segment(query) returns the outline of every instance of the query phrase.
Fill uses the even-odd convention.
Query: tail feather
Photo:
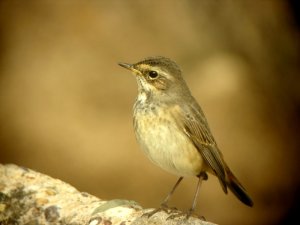
[[[235,196],[242,202],[248,206],[252,207],[253,206],[253,202],[251,198],[248,193],[247,193],[245,189],[234,175],[230,170],[229,167],[226,172],[227,172],[227,180],[226,182],[228,187]]]

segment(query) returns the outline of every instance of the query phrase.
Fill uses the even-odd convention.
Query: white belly
[[[189,139],[176,125],[168,120],[164,119],[165,115],[159,115],[156,113],[147,112],[147,120],[135,120],[135,128],[137,140],[143,150],[151,161],[162,168],[171,173],[181,176],[196,176],[201,172],[203,164],[202,157]],[[143,114],[145,112],[135,112]],[[139,115],[135,115],[140,119]]]

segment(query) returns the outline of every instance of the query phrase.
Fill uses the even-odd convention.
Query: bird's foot
[[[173,213],[169,216],[168,216],[166,220],[170,220],[177,219],[183,217],[186,219],[187,219],[191,216],[187,213],[183,212],[171,212]]]
[[[192,216],[194,210],[190,210],[192,209],[188,210],[187,212],[181,212],[179,211],[175,212],[171,212],[173,213],[168,217],[167,216],[167,220],[174,219],[182,217],[187,220],[191,217],[189,216]],[[193,216],[194,216],[204,221],[206,221],[205,217],[203,216],[199,216],[194,214]]]
[[[168,214],[173,213],[179,210],[175,207],[170,207],[165,204],[163,204],[158,208],[153,210],[147,213],[145,213],[141,216],[147,216],[149,218],[155,214],[162,211],[167,213]]]

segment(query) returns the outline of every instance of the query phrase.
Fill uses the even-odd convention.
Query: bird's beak
[[[140,71],[134,68],[133,64],[123,63],[118,63],[119,66],[120,64],[120,66],[125,68],[131,71],[136,75],[142,74],[140,72]]]
[[[132,64],[124,63],[118,63],[119,66],[120,64],[120,66],[132,71],[133,69],[133,65]]]

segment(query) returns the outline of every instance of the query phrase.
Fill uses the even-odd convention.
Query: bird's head
[[[138,82],[139,92],[145,92],[149,94],[159,94],[157,95],[166,94],[176,94],[176,92],[180,91],[187,88],[185,83],[181,75],[181,71],[177,64],[173,61],[165,57],[151,57],[133,64],[123,63],[119,63],[119,65],[133,72]]]

